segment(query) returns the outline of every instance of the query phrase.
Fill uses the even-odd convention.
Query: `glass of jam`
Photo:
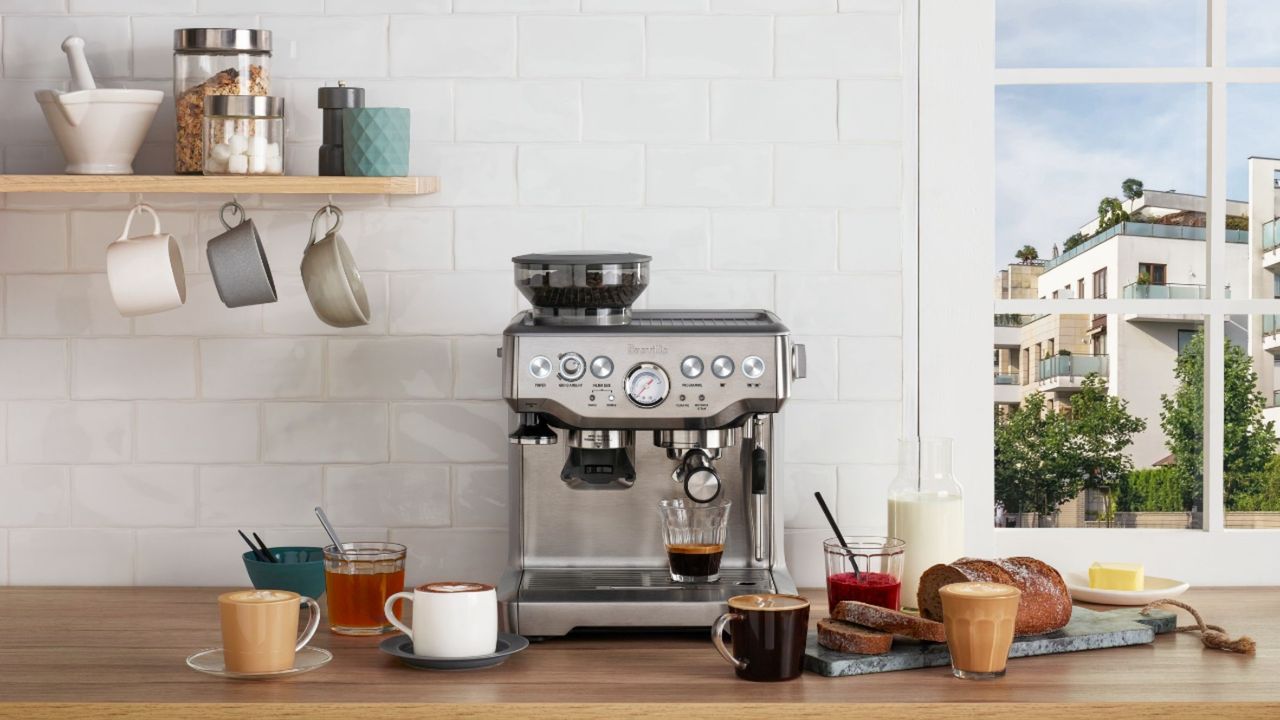
[[[829,607],[834,608],[838,602],[853,600],[894,610],[900,610],[902,573],[905,554],[905,542],[897,538],[873,536],[846,537],[846,545],[842,545],[839,539],[831,538],[824,541],[826,580]]]

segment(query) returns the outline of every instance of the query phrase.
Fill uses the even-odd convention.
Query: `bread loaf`
[[[819,645],[840,652],[867,654],[884,654],[890,650],[893,638],[891,634],[835,619],[819,619],[817,626],[818,630],[817,635]]]
[[[936,642],[945,642],[945,631],[941,622],[923,618],[856,601],[841,601],[830,611],[833,618],[864,626],[895,635]]]
[[[1034,558],[1026,557],[1012,557],[1007,559],[987,560],[963,558],[948,565],[933,565],[921,575],[917,598],[918,607],[922,617],[938,621],[942,621],[943,615],[939,589],[948,584],[963,582],[993,582],[1015,586],[1022,592],[1015,624],[1015,635],[1038,635],[1061,629],[1069,622],[1071,615],[1071,600],[1065,583],[1054,568]]]

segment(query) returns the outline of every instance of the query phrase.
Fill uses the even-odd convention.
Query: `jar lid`
[[[285,98],[275,96],[236,95],[207,95],[205,99],[205,116],[260,117],[283,117]]]
[[[181,28],[174,30],[174,50],[185,52],[203,51],[220,52],[231,52],[242,51],[271,53],[271,31],[256,29],[216,28]]]

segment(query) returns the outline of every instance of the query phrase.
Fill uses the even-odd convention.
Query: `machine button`
[[[712,362],[712,371],[715,376],[722,379],[727,378],[733,374],[735,368],[734,361],[728,356],[721,355],[716,357]]]
[[[539,355],[530,360],[528,368],[530,374],[535,378],[540,379],[544,379],[548,377],[552,370],[552,363],[547,357]]]
[[[681,372],[686,378],[693,379],[700,377],[704,370],[704,366],[703,362],[699,357],[690,355],[684,358],[681,363]]]
[[[559,375],[561,379],[569,382],[573,382],[582,378],[585,373],[586,368],[586,364],[582,356],[577,353],[570,352],[560,355],[560,366]]]
[[[612,360],[606,356],[597,356],[591,362],[590,368],[593,376],[599,379],[604,379],[609,377],[613,373],[614,367]]]
[[[757,379],[761,377],[765,370],[765,363],[763,359],[758,356],[753,355],[744,359],[742,363],[742,371],[745,376],[751,379]]]

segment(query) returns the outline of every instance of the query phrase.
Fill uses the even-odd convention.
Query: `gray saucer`
[[[382,641],[379,646],[382,651],[399,659],[402,663],[417,669],[442,670],[466,670],[492,667],[502,664],[509,656],[521,651],[529,646],[529,640],[519,635],[499,632],[495,650],[491,654],[462,658],[436,658],[414,655],[412,640],[406,635],[401,634],[390,637]]]

